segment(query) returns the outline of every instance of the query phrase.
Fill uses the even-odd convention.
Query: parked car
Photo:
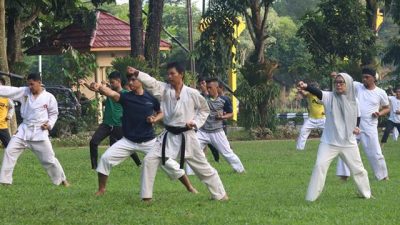
[[[58,110],[59,112],[58,119],[54,127],[50,132],[51,137],[57,137],[70,135],[78,132],[79,120],[81,116],[81,105],[75,95],[73,91],[69,88],[59,85],[55,86],[45,86],[46,91],[54,95],[58,103]],[[17,117],[17,123],[20,124],[22,120],[20,113],[20,102],[15,102],[16,107],[15,108],[16,113]]]

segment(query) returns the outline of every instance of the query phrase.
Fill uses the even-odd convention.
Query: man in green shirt
[[[93,135],[90,141],[90,157],[92,169],[97,169],[98,153],[98,146],[105,138],[109,136],[109,140],[110,146],[116,142],[123,137],[123,134],[121,120],[123,110],[120,104],[107,97],[105,101],[105,109],[104,113],[103,122],[99,126]],[[122,88],[122,75],[117,71],[113,71],[115,72],[110,73],[108,77],[111,89],[117,92],[122,92],[120,93],[129,92]],[[139,167],[141,163],[136,153],[132,153],[131,157]],[[89,85],[83,80],[79,80],[80,84],[85,86],[90,89]]]

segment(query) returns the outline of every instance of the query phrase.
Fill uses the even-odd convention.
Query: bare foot
[[[0,183],[1,186],[11,186],[11,184],[7,183]]]
[[[141,200],[145,203],[151,203],[152,202],[152,198],[144,198]]]
[[[70,187],[70,183],[66,180],[62,181],[61,185],[63,185],[65,187]]]
[[[228,201],[229,199],[228,195],[226,193],[225,196],[222,198],[218,200],[220,201]]]
[[[342,181],[346,182],[347,181],[349,177],[347,176],[339,176],[339,179]]]
[[[198,190],[193,187],[189,189],[188,190],[188,191],[194,194],[198,194],[200,192],[196,191]]]
[[[388,181],[389,179],[388,175],[387,177],[383,178],[382,181]]]
[[[106,190],[104,189],[99,189],[95,194],[96,196],[100,196],[104,195]]]

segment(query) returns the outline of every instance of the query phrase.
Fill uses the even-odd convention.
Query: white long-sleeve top
[[[185,85],[183,86],[179,96],[179,101],[176,97],[175,89],[169,84],[159,81],[145,73],[140,72],[138,78],[143,84],[146,90],[159,100],[161,104],[161,109],[164,114],[163,123],[168,126],[183,127],[189,122],[193,121],[196,125],[197,128],[202,127],[206,120],[210,112],[207,102],[203,96],[195,89],[188,87]],[[166,147],[166,156],[176,158],[179,152],[181,144],[181,135],[175,135],[171,133],[168,133]],[[186,157],[190,157],[192,154],[193,148],[200,148],[195,131],[191,130],[184,133],[186,142]],[[159,138],[162,138],[162,134]]]
[[[9,98],[15,101],[19,101],[21,104],[21,117],[23,118],[23,122],[21,123],[15,136],[24,140],[35,141],[47,140],[49,135],[48,130],[42,130],[41,126],[46,123],[52,128],[56,122],[58,117],[58,105],[56,100],[54,96],[50,93],[44,90],[35,98],[28,87],[22,87],[0,86],[0,96]]]

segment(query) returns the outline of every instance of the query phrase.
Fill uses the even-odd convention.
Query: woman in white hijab
[[[326,119],[325,128],[322,135],[320,144],[318,149],[317,158],[310,181],[306,197],[306,201],[314,201],[318,198],[322,191],[325,183],[326,176],[329,166],[333,159],[340,155],[341,157],[349,167],[360,194],[368,200],[371,196],[371,192],[367,172],[364,168],[360,155],[355,135],[361,133],[358,127],[359,119],[359,111],[354,89],[352,77],[345,73],[339,73],[335,80],[335,90],[332,92],[323,91],[309,86],[301,80],[298,85],[299,89],[305,90],[317,96],[323,102],[325,109]]]

